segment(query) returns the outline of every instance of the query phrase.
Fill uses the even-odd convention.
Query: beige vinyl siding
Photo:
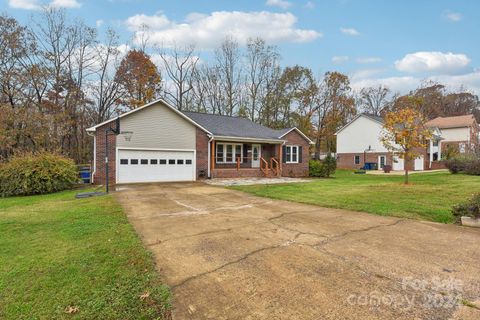
[[[195,126],[160,102],[154,105],[124,117],[120,121],[121,131],[133,131],[131,141],[126,141],[122,135],[117,136],[117,147],[142,148],[167,149],[188,149],[193,150],[196,146],[196,130]]]

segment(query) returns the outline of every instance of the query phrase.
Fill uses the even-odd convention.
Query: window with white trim
[[[237,158],[240,158],[240,162],[243,162],[243,144],[216,143],[216,163],[236,163]]]
[[[299,146],[292,145],[288,145],[287,147],[286,145],[286,163],[298,163],[299,161]]]

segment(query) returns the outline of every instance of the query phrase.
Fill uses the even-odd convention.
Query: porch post
[[[278,147],[278,157],[279,155],[278,160],[279,166],[278,175],[281,176],[282,172],[283,168],[282,170],[283,163],[282,158],[283,160],[282,155],[283,144],[279,144],[277,145]]]
[[[212,140],[211,145],[211,175],[213,175],[213,171],[215,168],[215,156],[216,152],[215,147],[215,140]]]
[[[431,138],[429,141],[429,166],[430,170],[432,168],[433,156],[433,141]]]
[[[440,161],[441,159],[441,148],[442,142],[440,139],[438,142],[438,152],[437,150],[438,154],[437,161]]]

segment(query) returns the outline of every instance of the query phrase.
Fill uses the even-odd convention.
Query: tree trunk
[[[408,171],[409,161],[408,163],[409,156],[408,152],[405,152],[404,156],[404,160],[405,178],[404,184],[408,185],[409,183],[409,175],[408,177],[409,169]]]

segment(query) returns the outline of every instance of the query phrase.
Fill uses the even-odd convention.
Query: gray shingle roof
[[[363,115],[364,115],[379,122],[384,123],[384,119],[382,117],[367,113],[363,113]]]
[[[223,136],[247,138],[266,139],[277,139],[292,128],[276,130],[263,126],[241,117],[234,117],[194,112],[182,111],[182,113],[216,136]]]

